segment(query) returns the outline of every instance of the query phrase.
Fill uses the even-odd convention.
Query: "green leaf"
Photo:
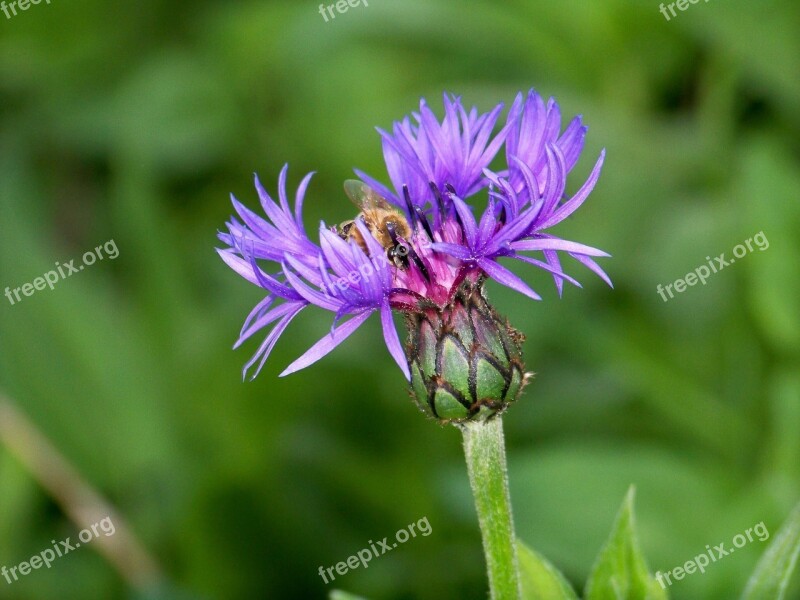
[[[520,580],[523,600],[579,600],[572,588],[560,571],[541,555],[517,539],[517,555],[520,572]]]
[[[668,596],[665,590],[650,576],[635,535],[633,506],[635,489],[631,486],[621,507],[609,538],[597,558],[586,586],[585,595],[586,600],[665,600]]]
[[[800,504],[798,504],[771,543],[757,565],[742,596],[742,600],[780,600],[784,597],[786,589],[800,553]]]
[[[329,600],[367,600],[362,597],[358,596],[339,590],[332,590],[329,595]]]

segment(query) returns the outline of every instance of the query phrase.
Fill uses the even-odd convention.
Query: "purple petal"
[[[560,250],[584,255],[609,257],[609,254],[601,250],[575,242],[553,238],[540,238],[542,239],[522,240],[511,243],[511,248],[518,251]]]
[[[515,258],[536,266],[553,274],[560,297],[561,296],[563,285],[563,279],[571,283],[577,287],[582,288],[582,286],[578,281],[566,274],[559,268],[557,268],[547,263],[534,258],[522,255],[513,255],[508,258]]]
[[[288,281],[297,293],[308,302],[334,312],[340,308],[341,303],[338,299],[312,289],[305,284],[289,267],[286,263],[283,263],[283,269]]]
[[[574,196],[566,202],[553,214],[540,225],[537,229],[546,229],[562,221],[578,209],[587,198],[593,189],[599,177],[604,160],[606,150],[602,150],[598,159],[594,167],[587,180]]]
[[[564,132],[558,140],[557,144],[561,150],[564,156],[566,170],[569,172],[576,164],[583,149],[585,136],[587,131],[587,127],[582,125],[582,117],[578,114],[570,123]]]
[[[256,277],[259,286],[283,298],[291,300],[301,300],[300,296],[295,290],[288,286],[281,283],[261,270],[255,261],[255,257],[250,256],[250,265]]]
[[[472,154],[470,157],[470,162],[475,162],[484,163],[483,166],[488,165],[492,160],[499,150],[501,146],[506,139],[507,134],[510,129],[510,124],[506,123],[499,133],[492,140],[487,146],[486,142],[504,106],[501,102],[486,117],[485,121],[482,123],[481,128],[473,143]]]
[[[283,212],[278,207],[263,187],[257,175],[255,175],[255,185],[263,209],[265,213],[270,220],[284,236],[290,233],[294,228],[292,220]]]
[[[286,177],[288,169],[288,163],[285,163],[279,174],[278,187],[278,191],[281,209],[285,215],[291,215],[291,211],[289,207],[285,189],[286,181]]]
[[[562,271],[562,269],[557,252],[553,250],[545,250],[543,253],[548,264],[554,267],[558,271]],[[554,277],[559,296],[562,297],[563,287],[563,278],[559,276]],[[575,282],[580,288],[581,286]]]
[[[356,224],[367,246],[371,259],[365,255],[360,247],[354,244],[352,246],[353,261],[358,263],[359,271],[367,287],[362,286],[366,294],[373,299],[382,298],[384,294],[391,286],[391,275],[389,271],[389,263],[384,248],[374,238],[366,225],[358,220]],[[365,276],[360,268],[367,264],[371,264],[373,270]]]
[[[461,200],[458,196],[450,195],[459,216],[468,245],[474,249],[477,239],[477,225],[474,217],[468,205]]]
[[[480,259],[478,262],[479,267],[490,277],[496,281],[535,300],[541,300],[541,297],[516,275],[509,270],[490,259]]]
[[[540,199],[536,204],[519,215],[499,231],[485,250],[485,254],[494,254],[507,244],[514,241],[523,236],[527,235],[530,228],[534,221],[538,217],[542,203]]]
[[[524,103],[524,97],[520,91],[517,95],[509,110],[507,117],[506,124],[509,128],[506,139],[507,157],[510,161],[510,154],[515,152],[518,147],[518,137],[519,129],[515,126],[518,122],[519,117],[523,109]]]
[[[404,351],[392,318],[392,314],[388,299],[386,299],[382,305],[380,310],[384,339],[391,355],[394,359],[405,375],[406,379],[410,381],[411,377]]]
[[[507,179],[500,177],[498,173],[494,173],[488,169],[483,169],[484,176],[501,191],[497,196],[504,204],[507,208],[510,219],[515,218],[521,208],[521,202],[516,193],[509,183]]]
[[[594,272],[613,289],[613,284],[609,277],[597,263],[589,257],[578,254],[569,253],[571,256],[579,262]]]
[[[260,318],[263,313],[271,306],[275,299],[275,297],[271,295],[267,295],[264,299],[259,302],[251,311],[246,318],[240,332],[240,337],[248,327],[255,319]]]
[[[521,194],[524,202],[528,201],[532,203],[539,199],[542,192],[537,179],[535,175],[527,165],[517,157],[513,156],[511,158],[513,162],[519,169],[522,174],[523,179],[525,183],[525,187],[521,192]],[[527,190],[527,194],[522,193]]]
[[[345,276],[356,267],[352,263],[350,251],[350,244],[337,235],[330,231],[321,224],[320,229],[320,245],[322,249],[324,257],[335,273],[341,276]]]
[[[543,148],[545,142],[546,108],[541,97],[532,89],[529,93],[521,112],[521,117],[518,129],[518,138],[513,148],[506,144],[507,151],[518,156],[529,165],[534,166],[537,161],[542,154]]]
[[[232,193],[230,198],[235,210],[240,216],[248,227],[258,236],[267,239],[280,234],[277,229],[238,201]]]
[[[545,139],[547,143],[554,144],[557,140],[561,124],[561,116],[559,104],[552,97],[548,99],[547,110],[547,120],[545,130]]]
[[[261,355],[261,359],[255,373],[250,377],[251,382],[259,373],[279,338],[288,325],[305,305],[297,305],[294,310],[283,317],[275,326],[262,343],[258,350],[243,368],[242,374],[244,379],[246,379],[248,370]]]
[[[345,323],[337,327],[333,332],[329,333],[322,338],[300,357],[290,364],[279,376],[282,377],[288,375],[306,367],[321,359],[350,336],[374,311],[374,310],[365,311],[353,317]]]
[[[293,312],[296,313],[301,308],[307,305],[305,302],[287,302],[270,310],[258,319],[245,331],[244,330],[232,348],[237,349],[248,339],[258,331],[262,329],[274,321],[287,315]]]
[[[250,282],[256,285],[259,285],[258,281],[252,268],[248,262],[236,255],[232,249],[220,249],[216,248],[217,252],[225,263],[238,274]]]
[[[324,260],[322,256],[319,257],[319,261],[316,267],[310,267],[289,253],[285,253],[284,258],[289,264],[300,276],[308,281],[315,286],[320,287],[323,282],[323,273],[325,265]]]
[[[560,150],[557,146],[548,144],[546,148],[548,171],[544,194],[545,202],[542,212],[543,216],[547,217],[563,197],[566,181],[566,174],[563,156]]]
[[[478,247],[484,247],[491,238],[497,226],[497,221],[495,215],[495,202],[491,198],[482,216],[478,227],[479,231],[477,243]]]
[[[309,172],[303,179],[297,189],[295,200],[295,220],[299,232],[304,236],[306,235],[305,228],[303,224],[302,211],[305,194],[311,179],[316,172]]]
[[[462,260],[471,260],[475,258],[468,248],[460,245],[442,242],[437,243],[431,243],[430,248],[437,252],[441,252]]]

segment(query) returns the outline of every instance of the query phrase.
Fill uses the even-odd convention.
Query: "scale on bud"
[[[408,339],[406,354],[412,376],[410,387],[410,393],[422,411],[444,423],[486,419],[505,410],[518,396],[532,374],[525,373],[522,358],[522,343],[525,337],[499,316],[486,300],[480,280],[474,283],[465,281],[448,305],[441,307],[433,306],[406,313]]]

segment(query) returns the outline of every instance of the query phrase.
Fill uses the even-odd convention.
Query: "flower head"
[[[297,188],[293,211],[287,199],[285,165],[278,179],[278,203],[255,181],[265,219],[232,198],[239,219],[233,217],[219,237],[226,247],[217,251],[226,263],[244,278],[265,290],[266,296],[247,317],[236,347],[264,328],[269,332],[244,372],[256,364],[255,377],[289,322],[310,304],[333,312],[331,330],[281,373],[287,375],[320,359],[352,334],[374,311],[380,314],[386,346],[408,380],[416,372],[412,387],[417,398],[424,394],[431,413],[439,417],[434,396],[443,389],[471,415],[481,412],[481,407],[501,410],[522,387],[521,336],[512,330],[485,334],[504,341],[490,353],[463,345],[475,335],[457,337],[471,383],[450,384],[435,364],[437,351],[420,352],[416,327],[437,322],[440,336],[447,337],[455,319],[465,325],[474,317],[498,330],[502,322],[483,297],[482,284],[488,278],[539,301],[540,296],[499,259],[518,259],[550,272],[561,295],[564,282],[580,285],[562,270],[559,253],[566,253],[611,283],[594,258],[609,254],[581,243],[561,239],[547,231],[577,210],[595,186],[605,157],[602,151],[587,180],[571,198],[565,195],[566,179],[582,151],[586,129],[578,116],[562,131],[559,107],[552,98],[547,104],[532,90],[525,96],[519,94],[510,108],[504,124],[498,125],[502,103],[486,114],[464,108],[460,98],[444,95],[444,117],[440,122],[423,99],[418,112],[394,124],[391,133],[379,129],[391,187],[356,169],[363,184],[348,182],[346,190],[362,199],[362,213],[342,227],[320,224],[317,244],[307,236],[302,219],[303,200],[312,174],[308,174]],[[495,366],[495,382],[504,381],[494,399],[483,398],[474,380],[479,359]],[[406,314],[410,344],[404,349],[392,319],[393,309]],[[487,198],[479,218],[471,201],[480,194]],[[498,156],[505,158],[503,168],[494,171],[489,167]],[[465,412],[450,404],[449,415]],[[469,316],[474,308],[484,316]]]

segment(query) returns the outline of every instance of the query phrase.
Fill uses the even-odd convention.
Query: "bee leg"
[[[431,281],[429,273],[424,263],[408,242],[400,241],[397,235],[395,227],[393,223],[387,223],[386,227],[394,245],[386,252],[391,253],[391,258],[400,257],[405,269],[410,266],[409,257],[413,260],[415,264],[423,275],[429,282]]]
[[[387,249],[387,256],[392,263],[399,268],[404,269],[408,268],[409,264],[408,259],[408,251],[410,247],[405,243],[399,241],[397,234],[395,225],[389,221],[386,225],[386,229],[389,234],[393,244],[390,248]]]
[[[334,233],[336,233],[341,239],[346,240],[348,239],[349,233],[353,226],[353,222],[346,222],[332,228]]]
[[[392,264],[403,270],[407,269],[409,266],[408,257],[408,253],[403,251],[399,251],[398,247],[392,247],[387,250],[387,257]],[[408,248],[401,244],[400,248]]]

